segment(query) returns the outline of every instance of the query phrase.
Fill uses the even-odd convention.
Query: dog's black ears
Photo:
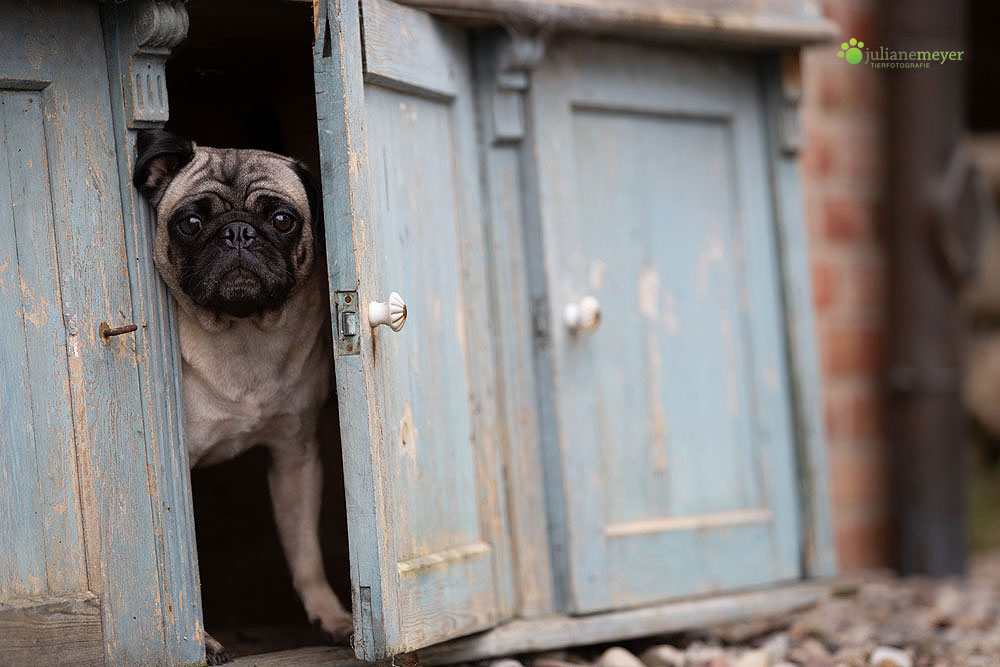
[[[306,193],[311,216],[313,235],[319,247],[323,247],[324,241],[324,229],[322,209],[322,193],[320,184],[303,162],[296,160],[293,164],[296,173],[302,183]]]
[[[137,133],[136,152],[137,156],[133,176],[133,184],[155,209],[167,187],[179,171],[194,158],[194,144],[178,135],[159,129],[141,130]]]

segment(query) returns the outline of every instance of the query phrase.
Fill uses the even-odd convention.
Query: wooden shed
[[[797,48],[833,35],[812,0],[318,0],[314,3],[273,0],[7,0],[0,9],[0,664],[182,665],[203,661],[203,622],[190,479],[184,446],[174,305],[152,266],[152,214],[129,184],[137,129],[167,125],[219,145],[275,143],[311,163],[323,184],[337,397],[343,490],[333,497],[345,519],[357,658],[370,661],[414,650],[429,664],[636,637],[787,610],[813,601],[834,569],[806,241],[797,174],[799,77]],[[370,326],[367,303],[385,301],[393,291],[403,296],[409,317],[402,331]],[[107,338],[106,329],[132,324],[136,332]]]

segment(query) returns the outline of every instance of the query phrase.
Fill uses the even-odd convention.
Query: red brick
[[[851,386],[832,389],[826,392],[825,407],[827,436],[833,447],[851,444],[879,442],[883,435],[883,398],[873,389],[867,387]]]
[[[801,167],[807,178],[811,177],[816,178],[829,174],[833,164],[832,155],[826,134],[817,128],[807,128],[805,132],[805,140],[801,156]]]
[[[822,236],[823,214],[823,203],[825,198],[815,191],[815,188],[809,187],[816,182],[812,179],[805,179],[803,191],[805,220],[808,232],[810,248],[817,248],[824,244],[824,240]]]
[[[873,504],[881,504],[886,501],[889,491],[889,478],[887,458],[886,454],[878,450],[860,453],[855,448],[844,450],[850,453],[831,456],[831,500],[838,506],[844,508],[866,508]],[[860,513],[855,511],[850,514]]]
[[[882,78],[878,73],[868,68],[851,67],[842,62],[830,62],[816,67],[818,80],[817,85],[817,105],[829,113],[835,113],[843,118],[874,118],[883,109],[884,101]],[[834,52],[829,53],[833,60],[839,60]]]
[[[831,262],[823,260],[815,260],[812,266],[812,283],[814,307],[819,311],[825,311],[835,303],[839,280],[835,266]]]
[[[848,242],[866,240],[870,234],[871,222],[866,207],[854,200],[839,196],[833,196],[826,199],[823,206],[824,230],[824,237],[831,241]]]
[[[821,350],[824,372],[829,380],[829,375],[846,375],[871,376],[880,370],[883,354],[883,333],[880,327],[872,325],[840,325],[827,328],[821,336]]]
[[[874,124],[862,122],[850,122],[827,131],[830,148],[830,171],[849,182],[878,186],[883,176],[882,160],[883,156],[883,138],[881,130]]]
[[[878,566],[886,563],[888,558],[889,544],[888,521],[883,517],[872,517],[864,520],[847,522],[836,521],[835,537],[840,573],[847,573]]]
[[[885,312],[886,274],[883,257],[879,254],[874,256],[849,257],[843,271],[844,280],[841,290],[843,294],[842,301],[852,314],[868,317],[874,315],[881,319]]]
[[[823,4],[823,12],[825,16],[833,21],[842,29],[837,38],[841,42],[853,37],[873,46],[879,36],[879,19],[876,2],[866,5],[855,3],[847,3],[840,0],[826,0]]]

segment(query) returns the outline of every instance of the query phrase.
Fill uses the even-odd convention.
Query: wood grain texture
[[[316,646],[238,658],[229,663],[235,667],[369,667],[372,663],[362,661],[356,658],[350,649],[339,647],[322,647]]]
[[[464,42],[460,31],[448,28],[446,24],[423,12],[415,11],[391,1],[363,3],[365,70],[365,80],[370,83],[388,82],[394,87],[407,89],[434,97],[454,97],[458,91],[459,64],[453,56]]]
[[[320,0],[317,14],[314,71],[325,224],[330,291],[375,291],[359,269],[375,259],[363,238],[355,241],[355,234],[371,220],[370,171],[365,143],[364,83],[360,17],[357,4]],[[385,493],[374,456],[375,444],[379,441],[381,416],[372,395],[374,388],[370,383],[371,361],[363,355],[338,356],[334,357],[344,470],[356,649],[359,659],[373,660],[386,652],[386,624],[393,621],[382,614],[395,603],[395,587],[380,585],[383,544],[379,531],[383,525],[378,499]],[[371,330],[361,326],[361,350],[371,349]]]
[[[381,300],[391,291],[400,291],[407,303],[409,318],[402,332],[362,327],[362,355],[336,358],[347,490],[358,657],[375,659],[490,626],[508,613],[511,598],[494,394],[496,379],[489,337],[487,297],[470,81],[464,40],[459,30],[439,25],[424,14],[383,2],[364,2],[365,43],[388,44],[405,30],[416,45],[403,56],[388,49],[364,61],[370,69],[362,73],[360,26],[353,7],[328,5],[316,51],[316,80],[325,191],[335,233],[328,242],[333,290],[357,289],[362,302]],[[477,558],[458,557],[430,568],[401,572],[398,566],[479,542],[490,548]],[[454,71],[454,76],[426,77],[442,62]]]
[[[55,251],[55,235],[40,92],[26,91],[4,95],[4,126],[12,145],[18,149],[10,172],[13,200],[27,367],[30,374],[28,388],[32,405],[31,416],[35,433],[34,453],[38,461],[38,488],[42,502],[41,512],[33,518],[40,522],[45,539],[46,591],[50,594],[63,594],[84,589],[86,585],[82,532],[71,410],[67,399],[69,384],[65,354],[65,334],[61,329],[63,316],[58,263]]]
[[[442,644],[420,651],[421,663],[428,665],[441,665],[475,661],[486,658],[549,650],[573,646],[588,645],[677,632],[689,629],[777,615],[810,606],[823,597],[826,588],[818,584],[796,584],[750,592],[674,602],[600,614],[576,617],[564,616],[513,621],[488,632]]]
[[[485,189],[484,221],[488,251],[486,255],[491,284],[490,296],[499,391],[496,397],[500,417],[512,558],[515,583],[515,606],[518,617],[530,618],[554,611],[555,605],[550,559],[549,534],[546,506],[534,364],[535,333],[526,253],[523,154],[524,93],[497,89],[497,79],[506,38],[496,32],[478,36],[475,45],[475,80],[480,129],[479,144]],[[518,120],[498,126],[497,118],[512,118]]]
[[[782,149],[782,118],[789,113],[798,113],[797,108],[789,108],[783,85],[781,60],[777,55],[762,60],[761,74],[767,113],[770,184],[774,201],[785,314],[785,329],[791,373],[797,448],[797,464],[803,540],[803,570],[806,575],[814,577],[832,577],[838,572],[831,514],[822,394],[822,374],[818,359],[806,222],[804,218],[796,156]]]
[[[105,657],[100,604],[93,595],[84,597],[52,598],[40,601],[6,605],[0,604],[0,667],[67,665],[86,667],[105,666]]]
[[[530,26],[548,31],[587,32],[641,37],[666,41],[707,43],[728,46],[798,46],[832,40],[839,32],[836,25],[822,18],[814,3],[795,0],[739,0],[723,3],[706,3],[700,0],[553,0],[398,0],[403,4],[448,16],[494,22],[503,25]]]
[[[0,122],[2,149],[0,153],[0,334],[4,343],[0,348],[0,362],[4,371],[0,384],[4,395],[0,403],[0,425],[6,445],[0,449],[0,520],[6,528],[0,532],[0,550],[5,556],[0,562],[0,589],[3,601],[44,593],[46,585],[43,528],[41,524],[42,507],[31,400],[31,379],[27,359],[21,283],[17,245],[11,161],[16,171],[23,138],[9,135],[5,121],[9,103],[22,100],[6,91],[0,94]],[[29,146],[28,151],[38,158],[39,146]],[[45,259],[25,257],[25,261]],[[10,104],[13,115],[15,104]]]
[[[131,171],[135,156],[135,111],[131,104],[132,60],[149,33],[143,30],[156,23],[150,17],[157,9],[148,2],[102,4],[102,21],[110,80],[116,83],[111,87],[112,115],[123,214],[126,250],[129,261],[129,283],[133,310],[139,330],[135,333],[140,389],[144,413],[145,451],[159,576],[165,659],[169,664],[187,664],[203,659],[203,624],[201,618],[201,596],[187,457],[182,419],[183,415],[180,388],[181,370],[174,302],[155,269],[153,258],[155,224],[150,207],[131,186]],[[165,51],[158,58],[165,60]]]
[[[752,60],[580,40],[556,46],[531,77],[531,116],[536,137],[542,241],[551,330],[557,436],[555,455],[562,469],[570,610],[591,612],[793,579],[799,576],[798,515],[787,364],[782,339],[783,318],[758,84]],[[589,294],[600,299],[603,323],[592,334],[571,335],[561,323],[563,307]],[[696,520],[703,515],[764,510],[769,520],[724,524]],[[606,535],[608,527],[666,522],[677,529]]]
[[[115,326],[135,322],[146,306],[136,293],[144,289],[137,277],[136,246],[123,220],[122,191],[128,192],[127,159],[114,130],[110,80],[98,3],[83,2],[8,2],[2,9],[0,80],[18,89],[17,119],[5,119],[5,127],[17,130],[19,156],[8,164],[15,216],[29,216],[33,228],[17,235],[24,332],[32,338],[26,346],[25,364],[39,379],[26,387],[34,412],[39,508],[33,520],[45,531],[44,544],[33,546],[28,538],[16,549],[47,568],[41,591],[79,594],[89,590],[100,596],[105,657],[113,664],[159,664],[169,660],[164,648],[164,613],[173,613],[160,576],[160,563],[166,560],[159,537],[169,530],[157,518],[163,491],[156,476],[158,461],[146,448],[161,410],[170,411],[170,401],[157,394],[153,384],[169,386],[174,380],[163,367],[141,378],[139,364],[152,362],[137,333],[105,343],[98,332],[103,321]],[[148,276],[152,270],[148,257],[140,260]]]

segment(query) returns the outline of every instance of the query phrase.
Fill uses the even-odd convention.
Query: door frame
[[[139,329],[134,334],[142,432],[133,436],[128,452],[114,452],[100,442],[91,444],[94,451],[77,454],[85,536],[88,590],[74,595],[4,604],[0,614],[0,654],[16,663],[101,665],[131,662],[149,664],[194,664],[204,659],[202,614],[188,465],[183,433],[179,349],[174,305],[153,264],[153,218],[151,210],[130,183],[137,129],[163,126],[168,112],[163,65],[171,49],[185,37],[188,23],[182,0],[130,0],[123,2],[92,4],[100,14],[98,25],[104,58],[91,66],[107,68],[111,136],[106,138],[116,159],[112,169],[119,182],[100,195],[120,199],[132,316]],[[147,497],[150,516],[137,524],[131,512],[120,511],[122,500]],[[143,547],[131,551],[133,562],[116,547],[123,538]],[[68,337],[77,335],[77,321],[63,322]],[[115,465],[120,456],[131,457],[127,464]],[[97,468],[121,472],[109,476]],[[114,224],[118,221],[96,221],[92,224]],[[145,511],[143,503],[131,511]]]

